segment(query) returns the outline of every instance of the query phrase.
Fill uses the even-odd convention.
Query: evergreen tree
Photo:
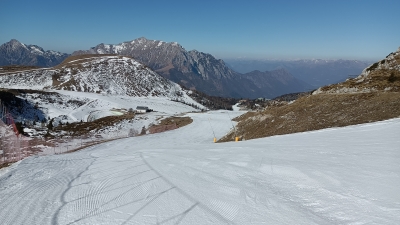
[[[54,126],[53,125],[54,117],[52,120],[51,118],[47,126],[48,130],[52,130]]]

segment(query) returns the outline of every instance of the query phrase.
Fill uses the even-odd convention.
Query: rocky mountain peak
[[[66,58],[68,57],[68,54],[58,52],[54,51],[46,51],[39,46],[35,45],[26,45],[22,43],[15,39],[11,39],[10,41],[0,46],[0,66],[9,65],[21,65],[30,66],[49,67],[54,66],[62,62]]]
[[[20,42],[19,41],[15,39],[11,39],[8,43],[10,45],[14,47],[24,46],[25,48],[25,45]]]
[[[222,60],[215,59],[212,55],[193,50],[188,52],[181,45],[176,42],[167,42],[156,40],[149,40],[143,37],[131,41],[113,45],[107,45],[101,44],[94,47],[87,51],[78,51],[73,53],[73,55],[84,54],[111,54],[126,55],[134,58],[150,67],[161,75],[174,81],[179,83],[191,80],[186,76],[192,76],[199,77],[204,80],[226,78],[230,78],[234,72],[227,67]]]
[[[131,41],[128,41],[117,44],[108,44],[102,43],[87,50],[74,51],[73,55],[100,54],[114,54],[122,56],[128,56],[147,66],[157,73],[166,78],[182,85],[188,88],[195,89],[214,96],[221,96],[243,98],[254,98],[263,97],[272,98],[283,93],[277,90],[276,85],[272,85],[275,81],[280,82],[287,86],[289,77],[282,73],[280,77],[277,70],[275,76],[263,75],[250,77],[236,72],[229,68],[224,61],[206,53],[195,50],[187,51],[177,42],[166,42],[158,40],[150,40],[144,37],[140,37]],[[11,40],[10,43],[0,46],[0,65],[32,65],[42,67],[51,67],[59,64],[69,55],[53,51],[46,51],[41,47],[34,45],[25,45],[15,40]],[[272,87],[273,90],[266,90],[263,86]],[[296,88],[287,92],[297,91],[300,89]],[[297,82],[294,81],[293,85],[298,86]],[[17,46],[13,48],[9,46]]]

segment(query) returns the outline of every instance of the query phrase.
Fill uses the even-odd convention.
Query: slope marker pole
[[[215,133],[211,124],[210,119],[209,117],[209,123],[213,133],[214,139],[214,144],[216,142],[216,138]]]
[[[233,126],[232,118],[230,116],[229,111],[227,111],[228,116],[230,120],[232,126],[234,130],[235,136],[235,142],[238,142],[239,141],[239,137],[237,135],[236,129],[234,125]]]

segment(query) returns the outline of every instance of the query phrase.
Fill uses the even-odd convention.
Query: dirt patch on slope
[[[3,163],[1,164],[0,165],[0,169],[10,166],[12,163]]]
[[[176,129],[187,125],[193,122],[193,119],[189,117],[169,117],[159,121],[161,122],[157,125],[154,125],[149,128],[149,133],[154,134],[152,133],[157,133],[164,132],[170,130]]]
[[[193,122],[193,119],[189,117],[170,117],[163,119],[160,123],[160,125],[165,125],[176,124],[178,128],[179,127],[182,127],[187,125]]]
[[[131,120],[135,117],[135,113],[129,113],[119,116],[109,116],[98,119],[91,122],[80,122],[62,125],[63,126],[58,126],[52,130],[54,131],[49,133],[51,138],[51,133],[55,132],[60,133],[64,132],[68,134],[70,136],[79,136],[86,135],[90,133],[90,131],[95,130],[97,131],[110,126],[114,126],[115,124],[125,120]]]

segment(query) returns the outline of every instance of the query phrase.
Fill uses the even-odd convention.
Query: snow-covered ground
[[[187,112],[196,111],[193,107],[188,106],[178,102],[170,101],[170,98],[164,97],[137,97],[99,94],[83,92],[65,91],[61,91],[57,90],[57,92],[64,95],[64,99],[68,100],[68,97],[75,99],[83,98],[88,99],[86,104],[74,110],[67,109],[61,114],[67,114],[72,120],[71,122],[82,120],[86,121],[88,116],[93,112],[103,112],[103,116],[108,116],[113,109],[124,109],[128,110],[129,108],[136,109],[137,106],[146,106],[156,111],[158,115],[173,115]],[[205,108],[187,96],[185,96],[184,101],[195,104],[202,108]],[[54,108],[54,105],[46,104],[44,108]],[[60,116],[61,112],[56,114],[50,114],[50,117]]]
[[[43,118],[52,119],[52,124],[57,127],[61,121],[63,124],[84,121],[93,121],[100,118],[113,115],[120,115],[130,110],[135,110],[137,106],[146,106],[154,110],[154,112],[136,115],[135,118],[129,121],[121,121],[113,127],[105,127],[99,131],[91,131],[90,136],[101,135],[106,139],[118,137],[126,137],[132,128],[140,133],[143,126],[147,129],[152,124],[156,124],[159,119],[172,116],[183,115],[184,113],[198,111],[200,111],[186,104],[192,104],[201,109],[205,109],[205,107],[197,103],[187,95],[183,95],[179,100],[187,103],[176,102],[167,97],[140,97],[121,95],[115,95],[101,94],[82,92],[67,91],[55,90],[56,94],[47,95],[39,94],[31,94],[24,96],[33,105],[37,105]],[[17,121],[27,118],[27,113],[16,116]],[[24,129],[33,136],[36,136],[36,131],[33,129]],[[37,124],[37,127],[41,128],[42,124]]]
[[[265,138],[240,142],[213,144],[214,133],[219,139],[233,127],[230,119],[241,112],[217,111],[213,112],[188,114],[194,119],[192,124],[179,129],[157,134],[122,139],[90,147],[84,150],[69,154],[30,157],[8,168],[0,170],[0,224],[308,224],[399,224],[400,218],[400,137],[400,119],[361,125]]]

